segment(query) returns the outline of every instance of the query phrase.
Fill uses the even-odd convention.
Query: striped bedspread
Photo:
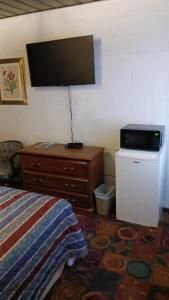
[[[44,195],[6,187],[1,187],[0,190],[0,300],[9,300],[19,299],[30,300],[41,299],[41,296],[54,274],[57,270],[59,265],[71,257],[80,257],[87,254],[87,246],[75,215],[70,204],[66,200]]]

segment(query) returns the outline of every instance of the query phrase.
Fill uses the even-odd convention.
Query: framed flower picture
[[[13,58],[11,59],[0,59],[0,104],[27,104],[26,85],[25,79],[24,58]]]

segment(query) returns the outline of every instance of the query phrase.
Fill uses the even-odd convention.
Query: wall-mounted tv
[[[95,83],[94,56],[94,44],[92,35],[87,35],[89,36],[84,36],[68,38],[42,42],[27,44],[26,46],[29,68],[30,73],[31,85],[35,87],[42,86],[62,86],[91,84]]]

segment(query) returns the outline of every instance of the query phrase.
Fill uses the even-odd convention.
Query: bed
[[[70,204],[65,200],[50,196],[7,187],[0,187],[0,299],[10,300],[21,299],[28,300],[43,299],[50,288],[60,275],[66,262],[83,256],[87,254],[87,246],[82,232],[79,226],[79,224]]]

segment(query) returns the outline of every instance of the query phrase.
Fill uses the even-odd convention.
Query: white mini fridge
[[[155,227],[158,227],[159,220],[161,213],[161,201],[163,200],[164,192],[164,178],[165,146],[163,146],[160,152],[154,152],[133,150],[121,149],[116,152],[115,165],[116,163],[116,218],[120,220],[143,225]]]

